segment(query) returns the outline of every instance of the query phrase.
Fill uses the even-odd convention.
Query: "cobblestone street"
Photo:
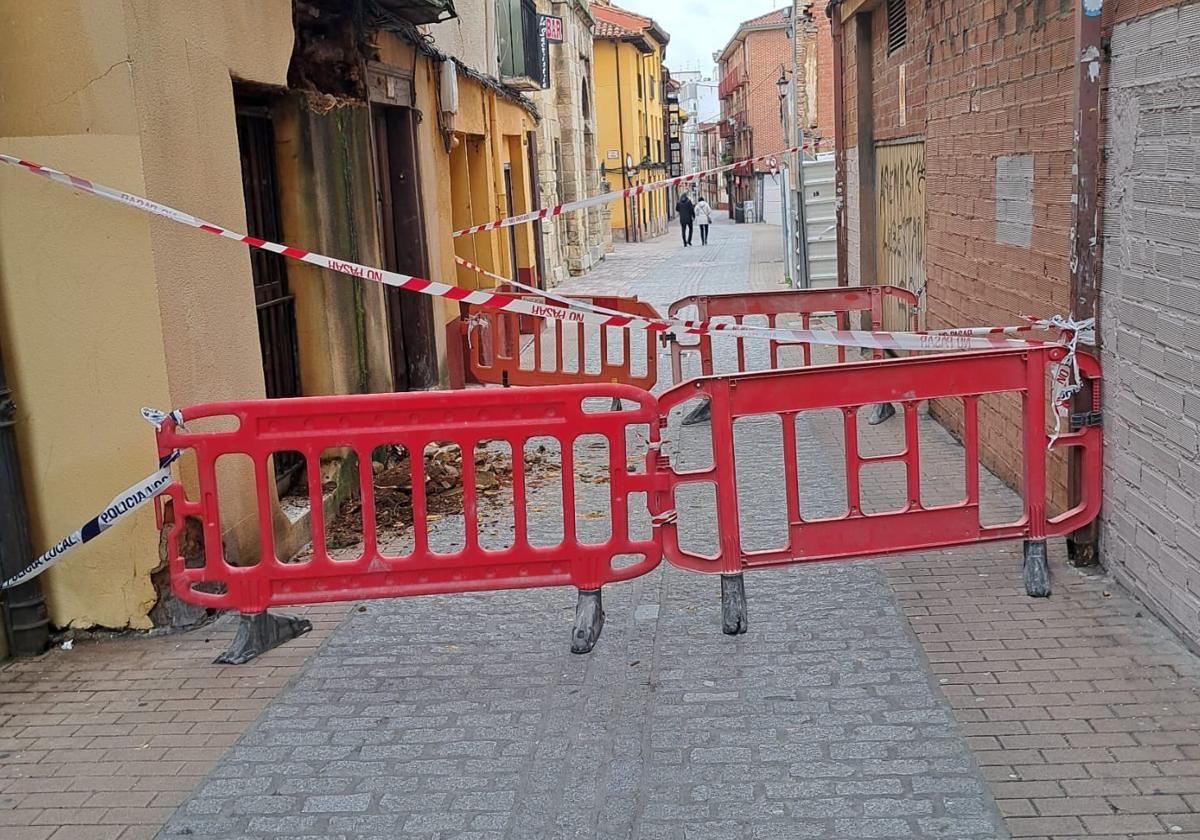
[[[1200,661],[1111,581],[1067,567],[1063,545],[1051,541],[1054,595],[1035,601],[1022,592],[1020,544],[1003,543],[887,559],[814,565],[748,573],[749,633],[722,636],[718,580],[669,567],[604,590],[607,623],[591,655],[568,652],[575,593],[557,589],[416,598],[312,609],[317,631],[242,667],[209,664],[231,635],[228,621],[176,636],[90,641],[3,669],[0,691],[0,840],[131,840],[135,838],[419,838],[433,840],[835,838],[1200,838]],[[621,246],[599,267],[564,291],[637,295],[660,308],[693,293],[780,288],[780,229],[721,221],[705,247],[681,248],[675,231],[648,243]],[[738,426],[738,461],[739,481],[743,539],[749,548],[771,547],[782,510],[780,426],[756,419]],[[817,417],[796,424],[804,509],[831,516],[846,505],[839,420]],[[934,503],[961,496],[962,450],[946,430],[924,415],[919,422],[923,490]],[[702,551],[714,541],[710,509],[700,497],[681,501],[680,526]],[[864,481],[863,506],[885,509],[904,488],[904,475],[885,470]],[[981,495],[989,515],[1012,518],[1020,512],[1017,496],[985,470]],[[708,426],[679,427],[676,416],[670,429],[673,459],[702,459]],[[904,427],[895,420],[862,432],[868,452],[900,446]],[[604,538],[607,520],[578,517],[581,538]],[[530,498],[541,508],[554,509],[550,482]],[[606,459],[594,452],[577,466],[594,469]],[[599,498],[582,491],[577,511]]]

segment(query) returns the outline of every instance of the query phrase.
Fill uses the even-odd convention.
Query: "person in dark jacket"
[[[681,224],[681,230],[684,247],[691,246],[692,241],[695,213],[695,208],[688,194],[684,193],[679,199],[675,207],[679,219]]]

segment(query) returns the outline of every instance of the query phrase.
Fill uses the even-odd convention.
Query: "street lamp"
[[[780,180],[781,210],[784,245],[784,266],[788,288],[795,288],[796,284],[791,213],[789,207],[789,169],[787,162],[790,155],[784,153]],[[779,78],[776,83],[780,101],[780,110],[781,132],[786,149],[790,135],[786,106],[790,86],[786,68],[781,65]]]

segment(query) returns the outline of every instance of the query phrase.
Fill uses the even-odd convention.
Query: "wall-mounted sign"
[[[539,17],[543,23],[546,40],[551,43],[564,43],[564,37],[563,18],[543,15]]]
[[[620,160],[620,155],[619,150],[608,150],[605,157],[609,160]]]
[[[563,22],[561,18],[544,15],[538,15],[538,44],[540,64],[540,81],[542,89],[548,89],[550,85],[549,43],[562,43]]]

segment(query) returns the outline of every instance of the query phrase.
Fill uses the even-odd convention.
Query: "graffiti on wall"
[[[921,294],[925,285],[925,237],[925,166],[923,141],[879,146],[876,150],[876,283],[900,286]],[[907,314],[898,310],[885,318],[888,330],[908,328]]]

